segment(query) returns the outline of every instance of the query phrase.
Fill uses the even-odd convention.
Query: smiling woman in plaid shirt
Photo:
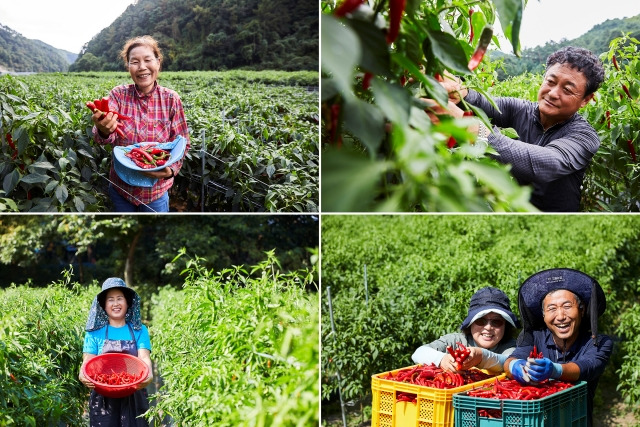
[[[142,142],[172,142],[179,134],[187,140],[186,152],[190,146],[188,129],[181,101],[176,92],[158,85],[157,80],[163,57],[156,41],[150,35],[132,39],[126,42],[121,55],[134,83],[118,86],[111,90],[109,98],[109,109],[133,119],[117,122],[117,115],[110,113],[100,120],[101,112],[96,112],[92,117],[94,124],[93,133],[95,141],[102,144],[111,144],[115,146],[124,146]],[[109,193],[116,212],[169,212],[168,190],[172,186],[174,177],[183,165],[181,160],[159,171],[141,173],[157,180],[153,187],[137,187],[129,185],[119,178],[112,163],[109,176],[110,182]],[[118,125],[123,132],[124,138],[115,132]]]

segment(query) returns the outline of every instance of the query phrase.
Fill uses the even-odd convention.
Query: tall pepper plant
[[[340,2],[323,1],[321,23],[322,53],[322,210],[327,211],[520,211],[533,209],[528,202],[529,188],[519,186],[510,176],[507,167],[489,158],[490,147],[480,143],[466,130],[471,118],[455,120],[445,116],[435,125],[424,112],[427,98],[444,107],[448,104],[448,94],[439,83],[444,76],[462,78],[466,86],[487,94],[477,76],[487,63],[480,58],[491,40],[498,45],[498,39],[489,33],[498,20],[514,51],[519,53],[519,29],[525,4],[524,0],[461,1],[443,0],[380,0],[376,1],[347,0]],[[487,124],[488,120],[481,110],[468,107]]]
[[[640,164],[637,159],[640,152],[640,59],[638,59],[638,40],[627,35],[611,41],[609,51],[600,57],[605,65],[605,80],[601,88],[596,93],[596,101],[591,103],[584,111],[586,118],[597,129],[601,144],[591,164],[585,180],[585,187],[583,191],[582,210],[589,211],[624,212],[640,212]]]

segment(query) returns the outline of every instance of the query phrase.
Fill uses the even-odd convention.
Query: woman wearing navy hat
[[[542,271],[533,275],[521,285],[519,293],[519,307],[523,322],[523,330],[518,339],[518,346],[504,365],[507,374],[521,383],[540,382],[549,379],[558,379],[571,382],[587,381],[587,395],[588,425],[592,424],[593,399],[600,375],[604,372],[612,351],[613,344],[611,338],[605,335],[599,335],[597,329],[598,316],[602,315],[606,308],[606,300],[603,290],[596,280],[584,273],[573,269],[560,268]],[[534,347],[545,357],[527,362],[529,354]]]
[[[456,371],[456,362],[451,355],[446,352],[447,346],[455,347],[458,341],[469,348],[471,352],[469,357],[462,362],[463,369],[468,369],[475,366],[495,372],[502,372],[504,362],[514,349],[516,345],[513,332],[519,325],[518,319],[510,309],[510,300],[504,292],[494,287],[486,287],[479,290],[472,296],[467,316],[460,327],[462,332],[447,334],[432,342],[418,348],[411,357],[414,363],[428,364],[432,363],[448,371]]]
[[[79,377],[80,381],[92,390],[90,395],[89,406],[90,426],[148,426],[147,420],[138,417],[149,409],[148,397],[145,388],[153,379],[153,367],[150,359],[151,345],[147,327],[141,323],[140,308],[140,299],[137,293],[126,286],[125,282],[119,278],[109,278],[102,284],[102,290],[94,299],[88,318],[83,349],[83,367],[91,358],[104,353],[124,353],[139,357],[149,367],[149,375],[139,386],[133,395],[122,398],[107,398],[95,392],[94,386],[82,373],[81,367]]]

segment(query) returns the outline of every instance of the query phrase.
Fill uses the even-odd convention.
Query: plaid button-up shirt
[[[131,118],[131,120],[119,120],[118,126],[124,131],[124,139],[115,132],[111,133],[108,138],[101,137],[96,126],[92,127],[95,142],[102,144],[111,144],[115,146],[125,146],[142,142],[167,142],[172,141],[179,135],[183,136],[187,141],[185,153],[190,149],[190,142],[188,129],[181,101],[178,95],[175,91],[159,86],[156,81],[153,91],[146,95],[137,90],[135,84],[117,86],[110,92],[109,101],[109,109]],[[160,179],[151,187],[135,187],[127,184],[119,178],[112,163],[110,170],[109,177],[116,191],[136,206],[156,200],[169,190],[173,183],[173,178],[167,179]],[[184,160],[180,160],[170,166],[176,176]]]

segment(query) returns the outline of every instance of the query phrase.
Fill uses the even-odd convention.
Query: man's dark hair
[[[561,49],[553,53],[547,58],[546,67],[547,71],[553,64],[567,64],[572,68],[576,69],[584,74],[587,80],[585,97],[595,92],[600,86],[604,79],[604,70],[601,61],[590,51],[586,49],[569,46]]]

